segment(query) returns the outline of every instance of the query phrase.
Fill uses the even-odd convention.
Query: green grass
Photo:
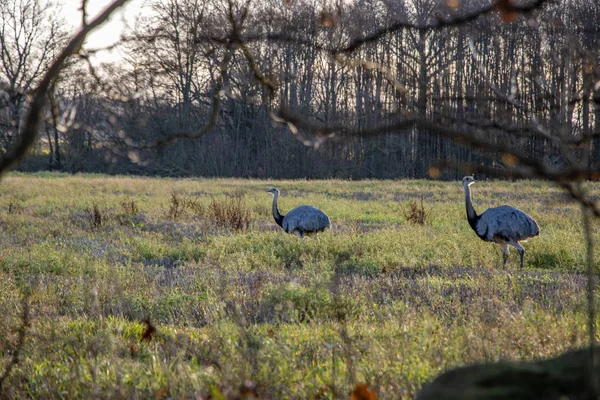
[[[507,270],[502,270],[500,249],[477,238],[466,221],[462,188],[459,182],[403,181],[280,181],[192,179],[180,180],[44,173],[40,174],[11,174],[2,180],[0,191],[0,356],[6,365],[16,344],[23,293],[30,292],[31,321],[21,359],[2,388],[8,397],[67,398],[88,396],[106,398],[190,398],[222,395],[230,399],[255,386],[260,398],[347,398],[354,386],[365,383],[382,398],[412,398],[422,385],[444,370],[467,363],[503,359],[538,359],[586,343],[585,250],[578,206],[558,189],[543,182],[479,182],[472,187],[476,210],[508,203],[527,212],[539,222],[542,234],[526,243],[525,270],[518,269],[518,254],[513,250]],[[273,185],[281,188],[280,206],[283,212],[301,204],[312,204],[329,213],[334,230],[304,240],[283,233],[270,217],[271,196],[263,190]],[[237,230],[211,216],[211,201],[224,205],[241,192],[250,228]],[[423,226],[405,220],[411,201],[422,199],[430,217]],[[174,192],[188,203],[176,216],[169,212]],[[157,330],[144,341],[146,318]],[[600,195],[600,184],[589,184],[590,193]],[[94,222],[93,207],[98,210],[102,223]]]

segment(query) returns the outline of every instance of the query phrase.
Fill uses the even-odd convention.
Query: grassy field
[[[518,269],[518,254],[513,249],[507,269],[501,269],[501,249],[478,239],[466,221],[462,188],[460,182],[402,181],[330,181],[184,180],[51,174],[29,175],[12,174],[0,183],[0,356],[6,366],[17,349],[25,296],[30,316],[20,360],[3,384],[4,397],[63,398],[243,398],[256,392],[260,398],[347,398],[357,384],[365,384],[381,398],[412,398],[424,383],[449,368],[471,362],[504,359],[536,359],[586,344],[585,253],[579,210],[560,190],[542,182],[479,182],[472,187],[475,207],[480,212],[489,207],[508,203],[531,214],[540,224],[541,236],[526,243],[525,270]],[[270,216],[271,195],[263,190],[274,185],[281,189],[280,206],[283,212],[301,204],[311,204],[329,213],[334,230],[304,240],[283,233]],[[408,221],[411,202],[422,201],[427,214],[424,226]],[[600,197],[600,184],[589,186],[589,191]]]

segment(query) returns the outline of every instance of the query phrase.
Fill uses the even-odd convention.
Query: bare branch
[[[0,159],[0,174],[5,172],[23,158],[34,144],[37,137],[37,128],[46,99],[46,93],[50,86],[53,78],[58,75],[63,66],[64,62],[72,55],[78,52],[88,33],[103,23],[116,10],[126,3],[128,0],[114,0],[106,9],[87,25],[83,26],[80,30],[67,44],[53,62],[48,70],[44,75],[34,94],[30,104],[30,109],[23,129],[13,149],[8,153],[3,155]]]
[[[201,129],[188,132],[179,132],[153,141],[145,142],[138,142],[126,137],[123,138],[127,146],[132,149],[138,150],[151,149],[161,147],[183,139],[197,139],[207,134],[217,123],[221,101],[220,97],[222,93],[224,83],[228,74],[228,66],[230,62],[232,54],[230,49],[228,49],[220,65],[220,77],[213,88],[211,97],[212,101],[211,110],[209,120]],[[136,159],[138,157],[133,153],[129,153],[130,158]]]
[[[544,4],[549,2],[549,0],[537,0],[529,4],[522,6],[515,5],[510,2],[498,0],[489,5],[478,10],[448,19],[443,19],[438,17],[432,22],[419,24],[398,21],[384,29],[379,30],[369,35],[354,40],[347,46],[337,51],[347,53],[353,51],[365,44],[373,42],[390,33],[404,29],[412,29],[420,31],[430,31],[448,27],[464,25],[477,19],[481,16],[492,13],[498,9],[500,3],[506,3],[509,7],[504,11],[522,14],[528,14],[542,7]]]

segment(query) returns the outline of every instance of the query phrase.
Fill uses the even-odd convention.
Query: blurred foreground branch
[[[5,367],[3,372],[0,376],[0,396],[4,397],[3,384],[4,382],[9,376],[14,367],[19,363],[19,359],[24,347],[27,331],[30,325],[30,315],[29,294],[27,293],[23,295],[22,304],[22,312],[20,325],[17,331],[17,342],[12,350],[12,355],[8,363]]]
[[[82,26],[79,31],[72,37],[52,63],[34,91],[23,129],[19,134],[15,146],[7,153],[2,155],[0,159],[0,175],[19,162],[34,145],[38,134],[38,127],[46,101],[47,93],[51,85],[53,80],[60,72],[63,67],[66,60],[71,56],[77,53],[83,44],[86,37],[90,32],[105,22],[112,13],[125,4],[128,0],[114,0],[106,9],[90,22]]]

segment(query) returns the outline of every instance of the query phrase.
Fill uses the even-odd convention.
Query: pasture
[[[518,269],[518,253],[513,249],[506,269],[502,269],[500,248],[477,238],[467,222],[461,182],[413,181],[267,181],[234,179],[169,179],[50,174],[10,174],[0,183],[0,358],[8,364],[18,343],[24,295],[28,300],[29,322],[19,360],[2,386],[7,397],[60,398],[248,398],[255,393],[266,399],[303,398],[347,398],[357,384],[365,384],[381,398],[412,399],[420,387],[445,369],[472,362],[511,359],[533,360],[586,344],[585,251],[580,210],[561,190],[543,182],[477,182],[472,188],[475,208],[480,213],[490,206],[508,204],[524,210],[538,221],[542,235],[525,243],[525,269]],[[334,230],[304,239],[283,233],[270,216],[272,196],[264,191],[274,185],[281,189],[279,204],[282,213],[300,204],[312,204],[329,214]],[[411,207],[419,209],[422,200],[426,217],[423,225],[409,221]],[[588,184],[588,189],[600,197],[600,184]]]

